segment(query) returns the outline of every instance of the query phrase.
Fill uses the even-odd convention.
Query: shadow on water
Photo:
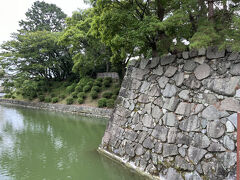
[[[124,168],[120,165],[100,155],[96,150],[101,141],[107,121],[103,119],[89,118],[76,115],[20,108],[5,106],[0,106],[0,179],[6,180],[11,179],[31,179],[38,180],[43,179],[48,180],[56,179],[63,180],[67,179],[100,180],[142,180],[143,178],[132,172]]]

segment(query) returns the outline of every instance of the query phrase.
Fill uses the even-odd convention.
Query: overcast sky
[[[10,39],[10,34],[17,31],[17,29],[19,29],[18,23],[20,20],[25,18],[25,14],[28,9],[31,8],[32,4],[37,0],[1,0],[0,3],[0,44],[4,41],[6,41]],[[85,4],[84,4],[83,0],[43,0],[46,2],[55,4],[62,9],[64,13],[65,13],[69,16],[71,16],[72,12],[78,9],[78,8],[83,9],[89,7]]]

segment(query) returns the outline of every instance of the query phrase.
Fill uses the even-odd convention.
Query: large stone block
[[[220,50],[216,47],[209,47],[207,50],[207,58],[210,59],[214,59],[221,58],[225,56],[225,50]]]
[[[207,152],[206,150],[198,148],[191,146],[190,146],[188,150],[188,156],[191,161],[196,165],[198,164],[198,163],[204,156]]]
[[[214,120],[216,121],[209,122],[207,126],[208,126],[207,128],[207,132],[210,137],[214,138],[218,138],[222,136],[225,132],[225,126],[226,125],[222,124],[222,122],[218,120]]]
[[[161,59],[161,65],[167,65],[173,63],[176,59],[176,55],[170,55],[166,56],[163,56]]]
[[[194,116],[191,116],[187,119],[185,119],[179,123],[179,128],[184,131],[189,132],[201,131],[200,130],[200,121],[196,115],[192,115]]]
[[[164,126],[156,125],[157,126],[153,129],[152,136],[162,141],[162,142],[166,142],[167,138],[168,130],[169,129]]]
[[[210,66],[207,64],[202,64],[198,66],[194,71],[194,73],[197,79],[200,80],[207,78],[209,75],[210,77],[211,70]]]
[[[178,154],[178,150],[177,145],[173,144],[163,144],[163,155],[162,153],[163,157],[173,156]]]
[[[177,92],[177,87],[175,85],[167,84],[165,88],[162,93],[164,97],[170,97],[174,96]]]

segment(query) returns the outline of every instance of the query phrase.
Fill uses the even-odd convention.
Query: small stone
[[[167,140],[168,128],[164,127],[165,126],[155,125],[157,126],[153,129],[152,136],[162,141],[163,142],[165,142]]]
[[[220,115],[219,111],[217,110],[215,106],[212,105],[208,106],[204,111],[203,109],[202,116],[202,117],[208,120],[214,120],[219,119]]]
[[[205,135],[200,133],[196,133],[194,136],[192,144],[194,147],[201,148],[201,149],[206,148],[210,145],[210,142],[209,138]]]
[[[165,88],[162,93],[164,97],[171,97],[175,95],[177,91],[177,89],[175,85],[167,84]]]
[[[164,125],[173,127],[177,125],[176,115],[174,113],[170,112],[171,113],[166,113],[163,117],[163,123]]]
[[[169,66],[166,71],[164,75],[165,75],[165,76],[170,78],[171,77],[176,73],[177,69],[177,67],[171,66]]]
[[[193,171],[194,167],[193,165],[188,162],[183,158],[179,156],[176,156],[175,161],[175,166],[180,169],[184,170]]]
[[[189,52],[185,51],[182,53],[183,60],[184,59],[189,59]]]
[[[135,140],[137,137],[137,133],[135,131],[127,129],[126,131],[125,129],[125,138],[131,141],[135,141]]]
[[[137,140],[138,140],[139,143],[142,143],[146,137],[147,136],[147,132],[146,131],[142,131],[138,136]]]
[[[143,147],[150,149],[152,149],[154,146],[153,139],[152,141],[150,137],[149,137],[147,138],[143,141]]]
[[[188,156],[191,161],[196,165],[198,164],[198,163],[204,156],[207,152],[206,150],[193,147],[194,146],[190,146],[188,150]]]
[[[142,84],[141,88],[140,88],[139,92],[144,93],[148,91],[150,87],[151,83],[150,83],[146,81],[145,80]]]
[[[176,74],[174,77],[176,84],[176,86],[179,86],[177,87],[181,86],[184,80],[184,73],[181,72],[181,73]]]
[[[220,122],[222,121],[216,120],[212,122],[210,122],[208,123],[207,132],[210,137],[214,138],[218,138],[222,136],[225,132],[225,125]]]
[[[217,103],[218,101],[217,97],[213,94],[208,94],[204,93],[203,96],[203,98],[205,102],[204,105],[205,103],[208,104],[213,105]]]
[[[206,49],[204,48],[200,48],[198,51],[198,56],[205,56],[206,54]]]
[[[145,153],[145,150],[141,144],[137,144],[135,151],[136,155],[140,156],[141,155]]]
[[[183,180],[182,176],[180,176],[182,175],[178,173],[175,169],[171,168],[169,168],[165,177],[166,180]]]
[[[139,79],[137,80],[142,80],[145,75],[149,73],[149,69],[143,69],[133,68],[132,73],[132,78]]]
[[[146,113],[143,117],[142,122],[144,126],[149,128],[153,128],[154,126],[153,127],[154,123],[153,120],[151,116],[147,114]]]
[[[196,63],[193,61],[187,61],[184,66],[184,71],[192,72],[196,67]]]
[[[228,169],[232,167],[236,164],[237,158],[237,153],[231,152],[225,152],[218,155],[218,156],[220,160],[223,164],[224,167]]]
[[[126,152],[130,157],[134,157],[135,156],[135,152],[134,145],[129,143],[127,143],[125,147]]]
[[[159,87],[155,84],[153,85],[151,85],[147,94],[150,96],[155,97],[157,96],[158,98],[160,96],[160,92]]]
[[[197,116],[196,115],[192,115],[194,116],[191,116],[187,119],[184,120],[179,123],[179,128],[182,130],[187,132],[191,132],[200,131],[200,121],[199,121]]]
[[[186,149],[182,147],[181,146],[178,150],[180,155],[183,157],[185,157],[186,153]]]
[[[210,59],[214,59],[223,58],[225,55],[225,50],[220,50],[216,47],[209,47],[207,50],[207,58]]]
[[[189,53],[190,58],[194,58],[194,57],[198,56],[198,50],[194,49],[192,49]]]
[[[178,150],[177,145],[171,144],[163,144],[163,155],[162,153],[163,157],[173,156],[178,154]]]
[[[240,90],[239,88],[236,92],[235,96],[236,98],[240,98]]]
[[[163,115],[163,113],[161,109],[157,106],[152,105],[152,114],[153,118],[158,119],[160,119]]]
[[[175,143],[178,129],[174,127],[170,128],[169,129],[169,130],[167,138],[168,139],[168,143]]]
[[[237,113],[235,113],[228,117],[228,120],[232,122],[231,123],[235,126],[236,129],[237,127]]]
[[[202,104],[197,104],[196,108],[195,109],[194,114],[198,114],[199,113],[204,109],[204,105]]]
[[[200,80],[207,78],[210,74],[211,70],[210,66],[207,64],[203,64],[201,65],[200,65],[195,69],[194,73],[197,79]]]
[[[202,180],[201,176],[195,171],[193,172],[185,173],[185,180]]]
[[[167,65],[173,63],[176,59],[176,55],[170,55],[166,56],[163,56],[161,59],[161,65]]]
[[[232,121],[227,121],[226,124],[226,130],[227,128],[226,132],[229,133],[236,131],[235,130],[235,129],[232,123],[230,122]]]
[[[232,151],[234,151],[235,147],[235,143],[234,142],[230,137],[226,135],[225,137],[224,135],[223,142],[224,146],[228,149]]]
[[[230,70],[230,74],[231,74],[235,76],[239,76],[240,74],[240,63],[238,64],[236,64],[232,65],[232,66]]]
[[[238,59],[239,55],[239,53],[237,52],[232,52],[228,58],[227,60],[230,61],[234,61]]]
[[[182,133],[178,133],[177,135],[176,144],[181,144],[189,146],[192,140],[193,139],[189,136]]]
[[[149,100],[149,96],[145,94],[141,94],[138,99],[139,102],[142,103],[149,103],[150,101]]]
[[[214,142],[213,143],[212,142],[208,148],[208,151],[213,152],[222,152],[226,150],[220,143]]]
[[[155,145],[154,149],[156,153],[160,154],[161,152],[162,154],[162,147],[163,147],[162,143],[158,142],[155,144]]]
[[[183,90],[178,94],[179,98],[180,98],[184,100],[188,100],[187,101],[189,100],[189,96],[190,92],[189,90]]]
[[[228,98],[224,99],[221,103],[220,108],[222,110],[236,112],[240,112],[240,102],[237,100],[233,98]]]
[[[204,56],[200,57],[198,57],[194,58],[194,62],[201,64],[203,64],[206,59],[206,57]]]
[[[140,63],[140,67],[141,69],[145,69],[146,67],[149,63],[150,62],[149,59],[142,59]]]
[[[164,104],[163,108],[168,110],[171,111],[175,111],[177,106],[179,102],[179,99],[173,96],[173,98],[172,96],[169,100],[168,98]]]
[[[162,76],[158,81],[158,83],[160,87],[160,88],[164,88],[168,82],[169,80],[170,79],[164,76]]]
[[[191,111],[191,104],[189,103],[181,102],[178,106],[176,110],[176,114],[184,115],[185,116],[189,116]]]
[[[205,156],[206,159],[209,159],[213,157],[213,154],[209,153],[208,152]]]
[[[159,64],[160,60],[160,58],[158,57],[156,57],[152,59],[150,64],[150,68],[154,68]]]
[[[163,73],[163,68],[160,64],[156,69],[153,70],[153,74],[155,74],[161,76]]]

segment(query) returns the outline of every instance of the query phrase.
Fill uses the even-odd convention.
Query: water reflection
[[[0,179],[32,179],[36,180],[41,179],[61,179],[83,179],[90,180],[94,179],[103,180],[113,179],[120,180],[136,179],[140,180],[141,178],[109,160],[100,156],[96,151],[96,149],[101,140],[105,127],[106,121],[97,119],[87,118],[71,115],[42,111],[38,111],[26,109],[7,107],[0,106]]]

